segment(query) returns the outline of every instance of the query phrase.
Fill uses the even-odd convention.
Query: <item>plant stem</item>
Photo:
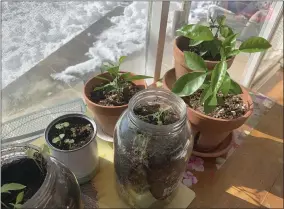
[[[1,204],[5,206],[5,208],[10,208],[8,206],[1,201]]]

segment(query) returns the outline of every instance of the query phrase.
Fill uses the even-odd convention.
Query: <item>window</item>
[[[170,1],[168,12],[166,6],[167,2],[125,1],[127,2],[105,1],[61,1],[59,2],[1,2],[2,6],[2,116],[3,121],[46,107],[82,96],[81,92],[85,81],[100,72],[100,65],[105,61],[113,61],[124,55],[129,56],[121,66],[122,70],[154,76],[155,67],[148,69],[156,64],[157,55],[162,56],[161,71],[160,76],[163,76],[166,71],[174,67],[173,46],[176,35],[175,31],[185,23],[207,23],[210,16],[225,15],[227,19],[227,24],[239,33],[238,44],[249,37],[260,35],[265,22],[273,13],[275,5],[270,2],[242,1],[186,1],[182,2]],[[234,80],[241,82],[250,59],[250,54],[241,53],[235,59],[229,71]],[[165,20],[160,18],[161,14],[168,17],[166,24],[165,35],[158,32],[164,25]],[[284,51],[275,47],[274,54],[266,55],[266,60],[277,52],[277,56]],[[157,52],[162,43],[164,49],[162,55]],[[159,36],[165,36],[165,41],[158,44]]]
[[[40,109],[80,97],[84,82],[93,75],[100,73],[100,65],[105,61],[114,61],[123,55],[129,56],[121,69],[141,74],[145,73],[145,52],[149,2],[123,2],[103,1],[77,2],[64,1],[62,2],[2,2],[2,24],[3,30],[2,47],[3,64],[2,79],[2,105],[3,121]]]

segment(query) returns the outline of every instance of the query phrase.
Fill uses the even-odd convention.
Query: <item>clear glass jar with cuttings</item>
[[[162,207],[169,203],[175,197],[193,147],[193,138],[187,118],[187,107],[183,100],[171,92],[158,88],[153,89],[147,89],[139,92],[130,100],[128,108],[120,117],[116,125],[114,136],[114,160],[116,183],[119,195],[132,207],[137,208],[153,208]],[[179,119],[172,124],[160,125],[151,124],[144,121],[134,113],[134,108],[140,105],[154,105],[158,104],[160,108],[170,109],[178,115]]]

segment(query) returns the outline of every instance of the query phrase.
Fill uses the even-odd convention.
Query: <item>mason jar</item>
[[[175,197],[189,158],[191,154],[193,145],[193,138],[187,118],[187,113],[186,105],[182,99],[170,92],[159,88],[143,90],[139,92],[130,100],[128,108],[120,117],[116,125],[114,136],[114,163],[117,189],[120,196],[125,201],[132,207],[137,208],[153,208],[162,207],[169,203]],[[140,105],[144,105],[159,104],[160,106],[169,107],[177,113],[179,119],[175,122],[168,125],[156,125],[145,122],[138,117],[134,112],[134,108]]]
[[[40,208],[45,209],[49,208],[76,209],[82,209],[83,207],[81,200],[81,194],[80,190],[79,185],[73,173],[64,165],[54,158],[47,155],[42,155],[46,164],[46,175],[42,184],[34,195],[28,200],[22,204],[21,208],[25,209],[32,208]],[[30,158],[27,154],[27,149],[32,149],[38,153],[39,149],[35,146],[31,145],[12,145],[8,146],[2,147],[1,152],[1,168],[6,165],[24,158]],[[2,184],[6,183],[4,177],[2,174]],[[11,183],[13,182],[6,182]]]

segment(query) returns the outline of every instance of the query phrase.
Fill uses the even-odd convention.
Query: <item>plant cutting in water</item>
[[[111,78],[100,76],[96,76],[96,78],[100,79],[105,82],[99,86],[95,86],[90,99],[94,102],[106,106],[120,106],[128,103],[132,96],[136,93],[141,90],[140,88],[133,83],[133,81],[150,78],[153,77],[142,75],[133,75],[129,72],[120,72],[120,67],[121,63],[125,60],[126,56],[122,56],[117,63],[110,63],[104,64],[102,68],[102,72],[108,72]]]
[[[4,193],[11,193],[11,191],[17,191],[22,190],[27,186],[21,185],[23,184],[13,183],[9,183],[7,184],[3,184],[5,185],[1,186],[1,194]],[[21,208],[22,204],[21,203],[23,200],[24,195],[24,191],[22,191],[17,194],[17,195],[15,203],[8,203],[15,209]],[[0,203],[6,208],[10,208],[2,202]]]
[[[50,132],[50,141],[56,148],[66,150],[70,150],[81,147],[89,141],[93,131],[91,124],[86,121],[82,119],[69,118],[54,125]]]
[[[235,34],[231,28],[225,24],[225,16],[218,16],[215,20],[211,19],[209,26],[194,24],[184,26],[177,31],[180,35],[184,36],[190,39],[189,47],[190,51],[185,51],[184,54],[187,67],[193,71],[182,76],[176,81],[172,90],[173,92],[182,97],[186,97],[194,94],[199,93],[199,103],[203,106],[205,114],[208,114],[215,110],[218,105],[224,104],[224,99],[243,93],[242,92],[241,87],[236,82],[231,79],[229,74],[227,71],[227,64],[226,60],[231,57],[236,55],[241,52],[246,52],[251,53],[264,51],[271,47],[270,43],[265,39],[261,37],[251,37],[242,43],[239,48],[236,48],[236,39],[238,34]],[[220,60],[215,66],[213,70],[208,70],[203,58],[208,58],[209,56],[211,60]]]

